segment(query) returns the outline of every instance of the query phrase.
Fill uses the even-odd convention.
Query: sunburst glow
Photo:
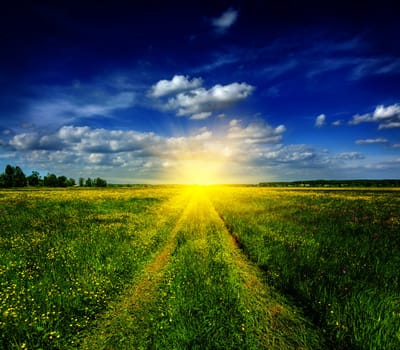
[[[227,133],[219,130],[210,130],[206,128],[202,128],[184,137],[177,137],[170,140],[168,144],[170,152],[165,154],[165,160],[163,164],[163,172],[164,178],[170,183],[196,185],[206,185],[225,184],[235,182],[234,174],[237,164],[241,163],[238,151],[237,144],[227,137]]]
[[[208,185],[222,183],[226,182],[226,176],[224,176],[224,167],[222,162],[215,161],[199,160],[186,160],[181,169],[182,177],[181,181],[184,183],[202,185]]]

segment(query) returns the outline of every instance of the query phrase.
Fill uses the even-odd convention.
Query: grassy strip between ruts
[[[176,228],[176,243],[169,258],[169,263],[164,263],[162,269],[157,269],[158,276],[150,283],[153,290],[153,295],[144,297],[138,307],[136,294],[137,286],[132,288],[133,300],[127,293],[128,307],[124,299],[113,307],[114,311],[107,315],[94,329],[90,339],[101,339],[93,343],[87,342],[88,349],[94,343],[97,349],[233,349],[318,349],[323,347],[321,340],[311,326],[296,309],[288,305],[283,298],[270,290],[261,280],[261,275],[257,268],[248,263],[235,245],[202,188],[192,189],[192,200]]]
[[[160,252],[146,265],[140,277],[131,284],[125,285],[125,292],[114,302],[110,303],[107,311],[99,317],[92,327],[86,333],[82,334],[79,342],[79,348],[84,349],[103,349],[127,347],[132,348],[131,342],[125,343],[133,335],[141,334],[146,331],[147,327],[146,320],[149,303],[153,302],[155,296],[154,292],[163,275],[165,269],[168,264],[170,255],[175,246],[175,239],[193,205],[193,196],[189,200],[190,195],[185,197],[185,208],[176,223],[175,227],[171,228],[171,232],[167,241]]]

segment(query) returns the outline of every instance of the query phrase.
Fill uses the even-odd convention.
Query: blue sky
[[[16,2],[2,6],[0,28],[0,170],[7,164],[20,165],[28,175],[32,170],[66,175],[74,178],[99,176],[116,183],[156,183],[207,182],[244,183],[315,179],[400,178],[400,28],[395,1],[282,1],[255,1],[169,2],[146,1],[142,4],[121,2]]]

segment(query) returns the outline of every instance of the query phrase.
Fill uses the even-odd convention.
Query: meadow
[[[0,349],[142,349],[159,348],[182,349],[396,349],[400,348],[400,286],[398,274],[400,267],[400,202],[397,189],[303,189],[244,187],[225,187],[152,186],[146,187],[90,189],[9,189],[0,191]]]
[[[250,260],[254,261],[265,274],[267,283],[289,297],[312,318],[313,322],[325,336],[330,347],[344,349],[397,349],[400,345],[400,283],[399,279],[400,261],[400,201],[398,191],[362,190],[301,190],[244,188],[233,191],[226,189],[212,195],[216,209],[220,212],[228,228]]]

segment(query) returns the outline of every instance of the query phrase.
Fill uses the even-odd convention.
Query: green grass
[[[150,186],[136,188],[33,190],[0,190],[0,349],[141,349],[158,348],[181,349],[400,349],[400,281],[400,201],[397,190],[296,190],[249,187],[219,187],[202,188]]]
[[[235,191],[228,190],[213,193],[212,197],[217,208],[221,213],[229,229],[237,238],[243,250],[265,272],[268,282],[284,294],[289,296],[313,318],[314,322],[326,335],[331,347],[345,349],[400,349],[400,285],[399,281],[400,259],[400,201],[397,191],[330,191],[316,190],[300,191],[261,189],[255,188]]]
[[[177,193],[162,191],[143,194],[130,191],[5,191],[0,199],[0,287],[0,349],[25,348],[58,348],[74,344],[74,336],[84,329],[115,295],[119,294],[127,282],[132,280],[168,236],[172,225],[182,208],[170,208],[166,211],[159,210],[165,201]]]
[[[262,281],[256,269],[246,262],[240,252],[233,244],[228,232],[206,197],[201,193],[194,193],[188,208],[177,226],[175,245],[161,275],[159,282],[153,286],[153,296],[142,302],[139,308],[135,307],[137,296],[126,295],[127,302],[123,301],[116,305],[94,329],[94,334],[84,341],[82,347],[86,349],[230,349],[317,349],[324,347],[321,338],[312,328],[310,322],[303,318],[297,309],[287,304],[286,300],[269,289]]]

